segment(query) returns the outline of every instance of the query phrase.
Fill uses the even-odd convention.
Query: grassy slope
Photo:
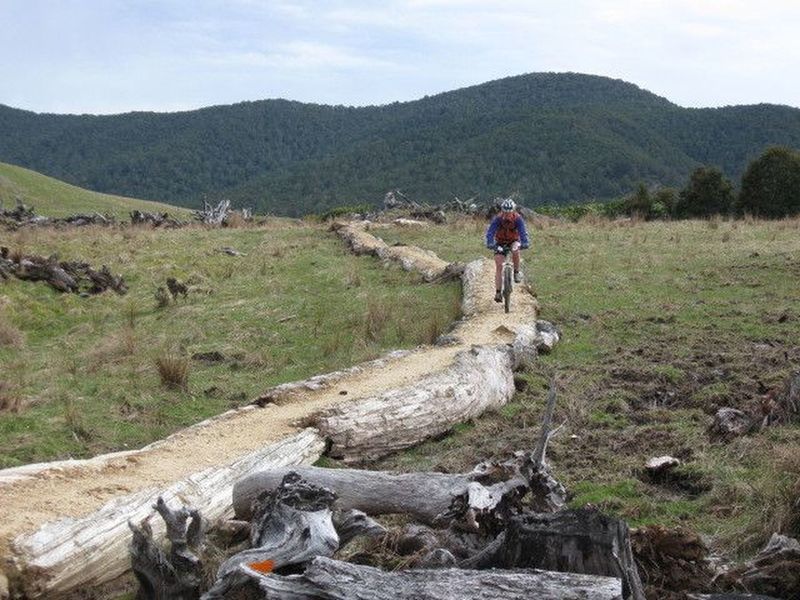
[[[271,385],[340,368],[377,356],[386,349],[412,346],[435,337],[459,314],[460,285],[421,285],[418,277],[395,268],[385,268],[372,258],[350,256],[340,241],[322,229],[277,221],[259,229],[211,230],[192,228],[172,231],[87,229],[59,231],[23,230],[4,236],[4,243],[14,249],[46,255],[57,252],[65,259],[80,258],[123,274],[131,289],[124,298],[110,293],[88,298],[57,294],[46,285],[13,280],[0,285],[0,395],[24,404],[18,414],[0,411],[0,467],[69,456],[80,457],[108,450],[141,446],[181,427],[247,402]],[[188,392],[168,390],[161,387],[154,362],[157,357],[175,354],[182,356],[217,350],[229,358],[224,363],[208,364],[190,360]],[[157,309],[153,291],[170,276],[192,280],[199,290],[165,308]],[[220,246],[233,246],[248,256],[235,258],[216,251]]]
[[[548,450],[556,473],[574,494],[574,505],[592,503],[621,515],[635,524],[686,525],[713,536],[721,549],[730,552],[753,550],[777,529],[800,534],[800,521],[789,512],[800,484],[800,427],[777,427],[728,443],[711,443],[705,431],[711,415],[720,406],[759,410],[758,378],[767,386],[780,385],[800,362],[800,313],[797,307],[797,282],[800,277],[800,220],[768,223],[685,222],[624,225],[600,224],[558,225],[535,230],[527,266],[536,282],[544,317],[564,328],[564,340],[551,355],[541,357],[537,370],[524,376],[529,387],[500,411],[459,427],[451,436],[379,463],[380,468],[464,470],[483,458],[529,447],[537,434],[539,414],[550,375],[556,373],[560,384],[557,422],[568,421]],[[436,248],[445,259],[467,259],[481,252],[482,222],[460,228],[386,232],[384,238]],[[684,458],[683,476],[690,484],[683,490],[644,483],[639,474],[647,458],[667,454]]]
[[[12,209],[17,199],[34,208],[38,214],[54,217],[61,217],[83,212],[96,212],[113,215],[120,219],[128,219],[130,211],[134,209],[152,212],[168,212],[173,215],[185,218],[190,214],[189,210],[161,203],[93,192],[58,180],[28,169],[0,162],[0,206]]]

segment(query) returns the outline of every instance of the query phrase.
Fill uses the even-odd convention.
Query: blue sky
[[[507,76],[540,71],[575,71],[625,79],[686,107],[768,102],[800,106],[800,0],[561,0],[386,0],[382,1],[212,0],[0,0],[0,103],[39,112],[114,113],[135,110],[171,111],[274,97],[329,104],[365,105],[407,100]]]

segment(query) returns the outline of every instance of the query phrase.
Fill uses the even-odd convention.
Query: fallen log
[[[472,485],[491,479],[490,468],[481,468],[465,474],[450,474],[430,472],[396,474],[387,472],[350,469],[330,469],[318,467],[289,467],[252,474],[235,483],[233,487],[233,508],[237,519],[248,520],[252,517],[251,503],[263,492],[277,489],[284,477],[291,471],[297,472],[303,479],[313,484],[333,490],[337,497],[336,507],[343,511],[355,509],[370,515],[406,514],[421,522],[431,525],[442,523],[459,499],[468,498],[471,484],[473,492],[473,502],[478,501],[477,486]]]
[[[21,280],[30,281],[44,281],[59,292],[66,293],[76,293],[84,295],[91,295],[98,294],[110,289],[121,295],[127,294],[128,288],[123,278],[113,274],[104,264],[99,271],[94,270],[88,263],[76,261],[59,261],[55,255],[47,258],[41,256],[12,253],[5,246],[0,251],[0,275],[5,279],[12,275]]]
[[[457,355],[453,364],[444,371],[427,376],[413,385],[374,396],[341,403],[312,417],[312,422],[331,443],[329,455],[348,463],[357,463],[376,459],[445,432],[457,424],[478,416],[490,408],[497,408],[507,403],[514,393],[511,353],[507,347],[487,346],[476,346]]]
[[[149,225],[155,228],[163,227],[166,228],[178,228],[187,225],[183,222],[170,216],[168,212],[158,213],[134,210],[129,213],[132,225]]]
[[[602,576],[527,570],[499,571],[477,571],[452,568],[411,570],[388,572],[372,567],[348,563],[320,557],[312,561],[302,575],[279,576],[275,575],[266,576],[250,569],[241,569],[238,591],[249,592],[248,598],[311,600],[322,598],[330,600],[465,600],[519,600],[523,598],[534,598],[538,600],[622,600],[620,579]],[[204,595],[204,600],[211,600],[222,596]]]
[[[80,588],[89,588],[110,582],[129,570],[131,565],[128,553],[130,534],[128,521],[139,522],[150,514],[155,499],[160,495],[168,503],[182,502],[202,509],[205,519],[212,521],[226,516],[230,510],[231,490],[234,483],[249,474],[290,465],[308,464],[318,459],[324,448],[324,442],[315,431],[309,429],[267,446],[226,465],[200,470],[162,490],[150,488],[113,500],[98,510],[79,518],[65,518],[45,524],[34,532],[17,537],[12,546],[14,573],[9,573],[18,593],[25,598],[44,598],[57,597]],[[102,468],[108,463],[101,458],[83,461],[87,468]],[[155,539],[160,540],[166,530],[162,522],[152,523]],[[26,468],[21,468],[18,477],[25,477]],[[124,456],[136,456],[135,450]]]

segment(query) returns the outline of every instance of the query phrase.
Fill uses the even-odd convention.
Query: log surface
[[[387,572],[371,567],[322,558],[314,560],[302,576],[286,577],[273,576],[258,578],[258,585],[266,598],[300,600],[324,598],[330,600],[526,600],[622,600],[620,579],[607,577],[543,571],[477,571],[457,569],[427,569]]]

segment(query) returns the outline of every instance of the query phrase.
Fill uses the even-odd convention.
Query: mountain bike
[[[512,247],[510,246],[497,246],[497,252],[502,253],[504,257],[502,276],[502,283],[501,294],[503,298],[504,309],[505,313],[509,313],[511,304],[511,296],[513,288],[513,272],[512,251]]]

